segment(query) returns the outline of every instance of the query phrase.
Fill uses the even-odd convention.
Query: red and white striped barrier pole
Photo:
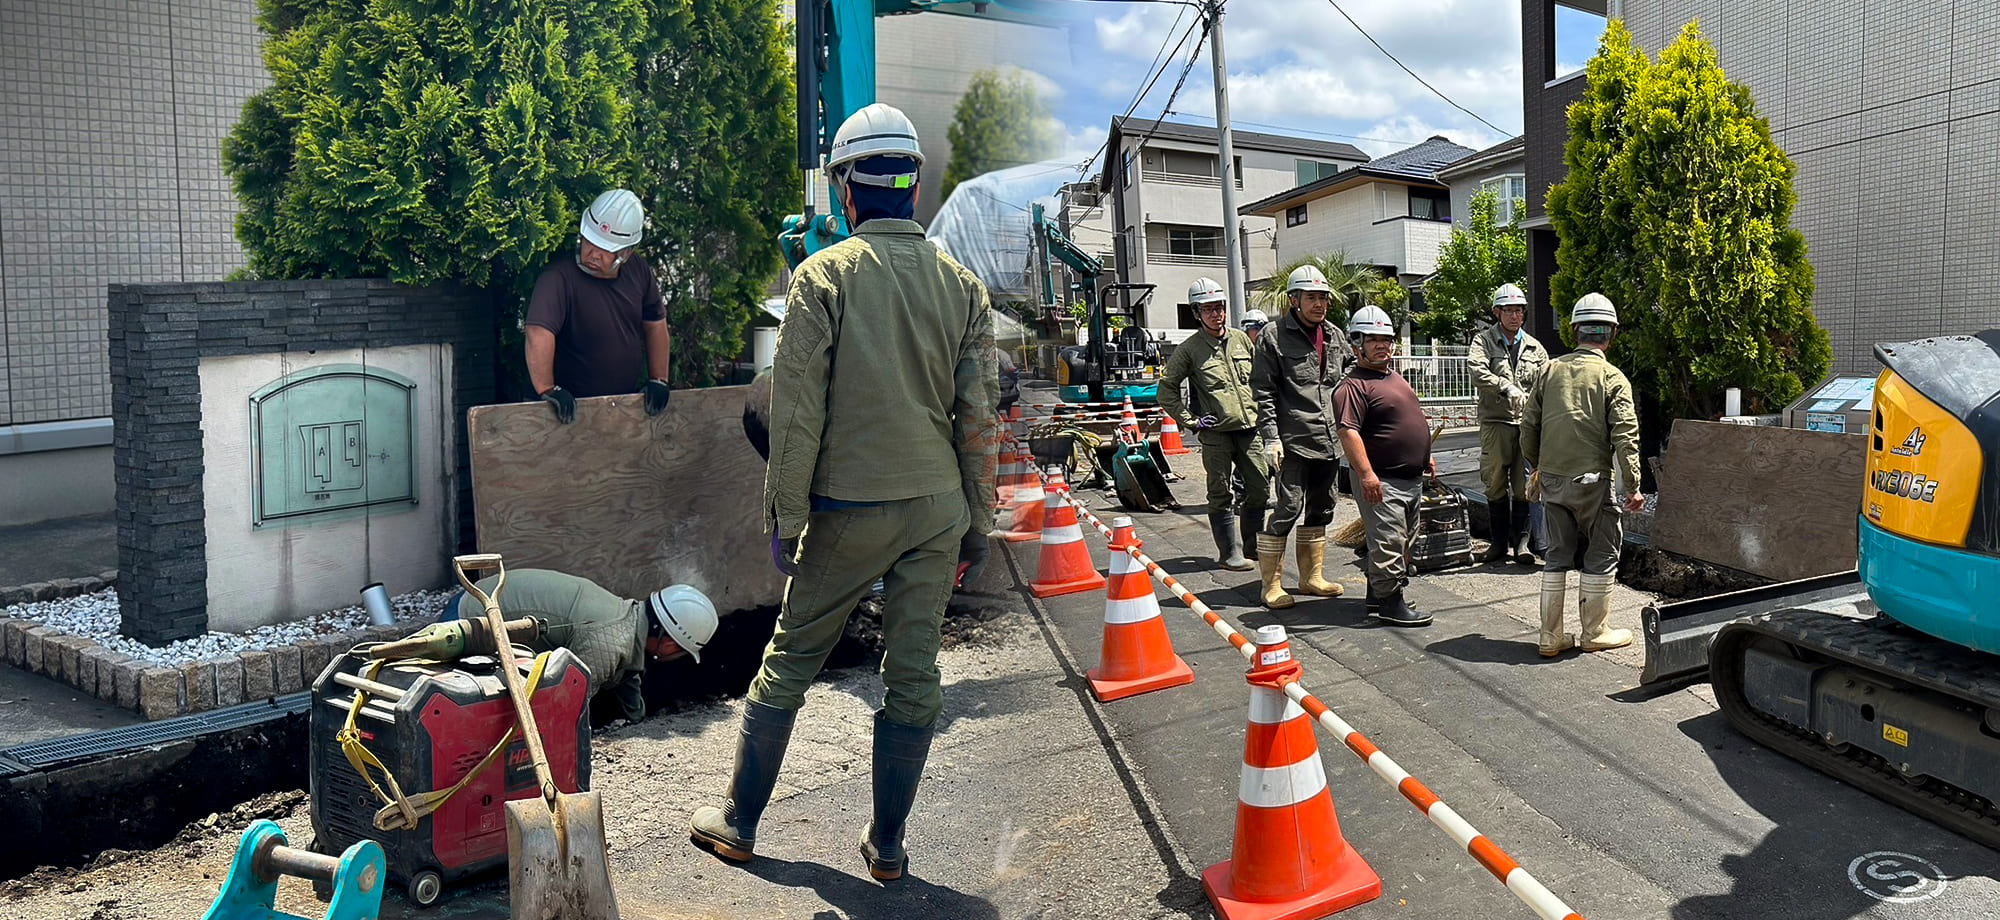
[[[1294,700],[1410,802],[1436,826],[1453,839],[1542,920],[1585,920],[1582,916],[1546,888],[1525,869],[1355,729],[1295,680],[1284,684],[1284,693]],[[1256,646],[1140,550],[1132,546],[1125,550],[1248,660],[1255,660]],[[1065,490],[1062,498],[1109,540],[1114,532]]]

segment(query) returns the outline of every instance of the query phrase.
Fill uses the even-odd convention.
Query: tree
[[[578,210],[592,195],[632,180],[630,93],[633,65],[628,36],[641,32],[647,16],[641,0],[508,0],[469,16],[466,7],[443,0],[263,0],[259,18],[272,85],[246,102],[242,119],[224,142],[223,157],[243,207],[236,226],[254,275],[267,278],[382,277],[413,284],[457,281],[519,293],[554,252],[574,238]]]
[[[1770,411],[1794,399],[1831,364],[1831,345],[1810,310],[1813,278],[1803,237],[1791,225],[1793,164],[1775,144],[1746,87],[1728,81],[1712,48],[1693,23],[1650,65],[1620,25],[1607,29],[1599,57],[1605,60],[1603,88],[1593,68],[1589,93],[1571,112],[1572,139],[1565,153],[1571,175],[1549,194],[1550,216],[1562,237],[1552,290],[1563,313],[1584,291],[1601,290],[1618,305],[1624,331],[1613,356],[1658,400],[1667,418],[1708,418],[1720,411],[1725,387],[1742,387],[1748,412]]]
[[[781,217],[798,209],[802,195],[794,163],[796,92],[786,30],[778,14],[778,0],[653,0],[652,33],[639,58],[634,122],[645,129],[636,150],[650,226],[641,250],[656,270],[673,332],[673,381],[705,385],[716,380],[718,361],[741,352],[743,332],[782,262],[776,239]]]
[[[1435,275],[1424,284],[1425,312],[1416,317],[1416,325],[1426,334],[1439,341],[1463,341],[1478,328],[1479,321],[1490,316],[1491,295],[1501,284],[1525,285],[1527,263],[1526,234],[1513,224],[1501,225],[1498,219],[1497,192],[1489,187],[1476,193],[1471,199],[1469,225],[1455,230],[1441,251]]]
[[[1354,310],[1371,301],[1369,294],[1384,276],[1375,266],[1362,263],[1349,263],[1344,252],[1336,251],[1328,254],[1299,257],[1282,266],[1250,295],[1252,303],[1274,315],[1289,308],[1288,283],[1292,272],[1307,265],[1316,266],[1329,282],[1332,304],[1327,321],[1343,327]]]
[[[987,172],[1036,162],[1057,154],[1061,142],[1058,124],[1048,113],[1028,76],[1017,69],[1003,75],[999,70],[987,69],[976,72],[956,105],[947,135],[953,151],[946,167],[941,195],[947,199],[959,183]]]

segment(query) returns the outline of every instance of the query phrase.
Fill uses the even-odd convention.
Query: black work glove
[[[643,385],[641,391],[644,395],[645,411],[648,416],[657,416],[665,409],[669,402],[671,390],[667,381],[657,378],[647,380]]]
[[[786,576],[797,576],[796,562],[800,538],[783,539],[774,534],[772,538],[772,554],[774,565]]]
[[[550,404],[560,423],[569,424],[574,422],[576,414],[576,398],[560,386],[554,386],[540,394],[542,400]]]
[[[961,537],[955,587],[963,588],[969,583],[975,580],[990,556],[990,541],[987,534],[974,530],[969,530]]]

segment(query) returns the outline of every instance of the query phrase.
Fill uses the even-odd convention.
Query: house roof
[[[1232,130],[1232,146],[1238,149],[1252,149],[1291,154],[1297,156],[1368,162],[1368,155],[1351,144],[1237,130]],[[1113,117],[1107,144],[1108,158],[1114,160],[1123,135],[1148,135],[1160,139],[1211,145],[1219,144],[1217,128],[1151,119]],[[1107,168],[1100,175],[1100,187],[1115,172]]]
[[[1250,204],[1239,208],[1240,214],[1274,214],[1286,208],[1367,182],[1384,181],[1442,189],[1446,187],[1437,177],[1438,170],[1475,152],[1442,136],[1433,136],[1423,142]]]
[[[1524,136],[1516,136],[1498,144],[1469,155],[1438,170],[1437,178],[1447,181],[1480,168],[1497,164],[1510,159],[1518,159],[1524,156]]]

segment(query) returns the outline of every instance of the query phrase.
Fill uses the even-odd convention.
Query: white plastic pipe
[[[1741,415],[1741,388],[1730,387],[1725,390],[1725,415],[1733,417]]]

